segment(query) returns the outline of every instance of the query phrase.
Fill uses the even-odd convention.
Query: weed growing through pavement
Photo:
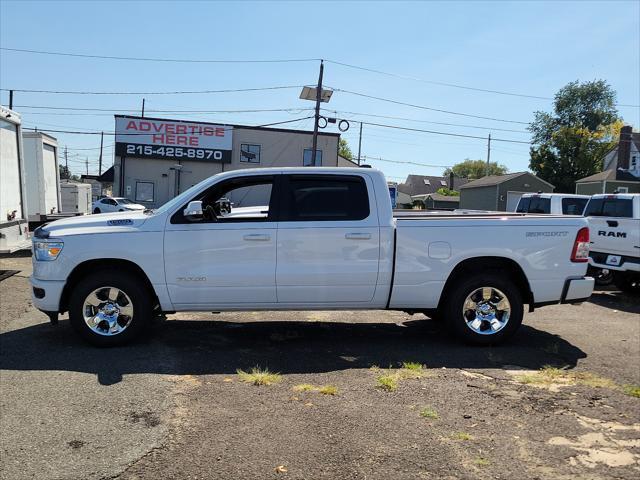
[[[338,394],[338,389],[336,386],[332,385],[317,386],[310,384],[300,384],[293,387],[293,390],[297,392],[318,392],[324,395],[330,395],[332,396]]]
[[[623,388],[624,393],[631,396],[638,398],[640,398],[640,385],[625,385]]]
[[[420,412],[420,416],[424,418],[433,419],[437,419],[439,418],[439,414],[430,406],[428,406],[423,408]]]
[[[270,372],[267,368],[263,369],[258,366],[254,367],[248,372],[238,369],[236,371],[241,381],[259,386],[262,385],[269,385],[278,383],[282,380],[282,376],[278,373]]]
[[[390,392],[397,390],[398,385],[397,376],[390,374],[384,374],[386,375],[381,375],[377,377],[377,386],[383,390]]]
[[[590,372],[575,372],[549,366],[545,366],[537,372],[515,376],[516,380],[522,383],[549,387],[553,385],[582,385],[594,388],[618,389],[620,387],[612,380]]]
[[[483,457],[477,457],[474,462],[475,462],[476,465],[482,467],[488,466],[490,464],[489,460]]]
[[[473,436],[468,433],[464,432],[455,432],[455,433],[451,435],[454,440],[467,441],[473,440]]]

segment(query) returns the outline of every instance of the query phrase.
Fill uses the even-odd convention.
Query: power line
[[[495,131],[500,131],[520,133],[530,133],[525,130],[521,130],[497,128],[453,123],[431,121],[415,119],[410,118],[393,116],[374,114],[345,111],[339,111],[327,109],[323,109],[324,111],[337,114],[340,113],[345,114],[365,116],[370,117],[390,119],[408,121],[421,123],[434,124],[448,126],[455,126],[469,128],[481,129]]]
[[[100,135],[103,133],[106,135],[115,136],[117,132],[88,131],[81,131],[59,130],[29,128],[25,127],[24,130],[58,133],[76,134],[83,135]],[[276,122],[253,126],[241,126],[245,128],[258,128],[290,123],[313,118],[313,116],[308,116],[291,120]],[[128,136],[149,135],[148,131],[143,133],[119,133],[116,135]],[[233,130],[234,126],[229,128],[224,128],[225,131]]]
[[[144,92],[126,92],[104,91],[82,91],[60,90],[17,89],[13,89],[1,88],[0,91],[9,91],[27,93],[65,94],[86,95],[170,95],[193,94],[205,94],[228,93],[244,92],[263,91],[301,88],[305,85],[292,85],[288,86],[281,86],[261,87],[234,89],[207,90],[193,91],[166,91]]]
[[[451,165],[435,165],[409,161],[403,161],[387,159],[380,157],[375,157],[363,155],[362,159],[368,160],[379,161],[398,164],[404,164],[420,166],[426,167],[437,168],[451,168]]]
[[[273,112],[292,112],[299,113],[305,111],[313,110],[313,108],[302,108],[296,107],[294,108],[255,109],[233,110],[174,110],[152,109],[145,109],[145,112],[160,113],[201,113],[205,114],[222,113],[250,113]],[[73,107],[63,107],[32,105],[16,105],[15,108],[29,108],[47,110],[81,111],[102,112],[139,112],[141,109],[117,109]]]
[[[458,137],[465,138],[471,138],[475,139],[486,140],[486,137],[470,135],[436,131],[391,125],[367,122],[360,122],[366,125],[368,125],[381,127],[402,130],[425,133],[441,135]],[[531,142],[525,141],[506,139],[492,138],[493,141],[497,141],[510,143],[527,144],[531,144]],[[346,119],[350,121],[356,122],[358,120]]]
[[[132,61],[163,62],[161,63],[216,63],[239,64],[262,63],[290,63],[313,62],[322,60],[318,58],[282,59],[252,59],[234,60],[212,59],[181,59],[165,58],[114,56],[89,54],[83,54],[63,52],[46,51],[14,48],[0,47],[1,50],[24,53],[61,56],[87,58]]]
[[[500,122],[522,124],[528,125],[528,122],[517,121],[476,115],[452,111],[408,103],[384,98],[337,88],[331,88],[336,91],[362,97],[381,101],[399,105],[408,106],[414,108],[460,116],[463,116],[473,118]]]

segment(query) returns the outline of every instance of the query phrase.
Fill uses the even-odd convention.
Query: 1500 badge
[[[178,277],[175,279],[179,282],[203,282],[207,280],[207,278],[203,276],[199,277]]]

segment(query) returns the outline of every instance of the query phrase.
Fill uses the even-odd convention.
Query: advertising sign
[[[121,157],[155,158],[177,160],[185,160],[224,163],[231,163],[232,147],[232,127],[228,126],[205,123],[157,119],[149,118],[116,116],[115,136],[115,154]]]

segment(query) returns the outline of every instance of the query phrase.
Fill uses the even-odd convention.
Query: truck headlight
[[[51,261],[56,260],[63,248],[64,244],[62,241],[35,241],[33,245],[34,253],[36,260],[41,261]]]

